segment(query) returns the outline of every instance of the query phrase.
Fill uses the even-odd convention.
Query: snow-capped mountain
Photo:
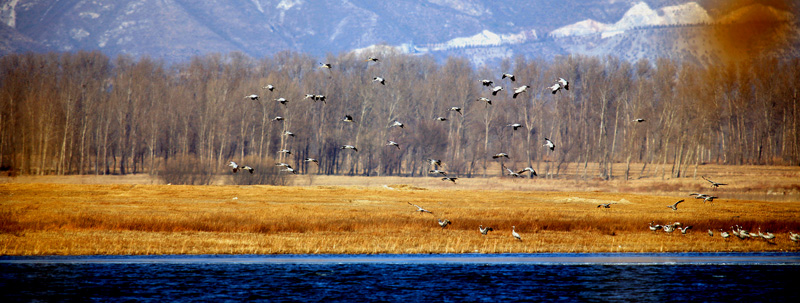
[[[562,0],[558,1],[546,0],[410,0],[384,1],[360,0],[218,0],[199,1],[181,0],[128,0],[106,1],[82,0],[7,0],[0,4],[0,55],[13,52],[99,50],[111,56],[125,54],[163,59],[168,62],[185,61],[193,56],[214,53],[240,52],[256,58],[288,51],[307,53],[317,57],[377,47],[415,54],[429,54],[441,59],[450,56],[465,56],[477,65],[510,58],[516,55],[544,58],[570,54],[602,55],[613,54],[629,60],[669,55],[678,47],[692,48],[680,35],[692,36],[692,28],[684,25],[700,26],[727,18],[703,6],[714,6],[727,0]],[[800,4],[789,1],[789,7],[776,8],[760,4],[755,10],[745,5],[727,16],[731,20],[738,20],[743,16],[772,14],[796,23],[796,10]]]

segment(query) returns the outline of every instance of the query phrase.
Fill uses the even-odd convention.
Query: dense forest
[[[652,173],[675,177],[685,176],[688,168],[705,163],[800,165],[799,59],[754,58],[747,61],[705,67],[667,60],[628,62],[612,57],[563,56],[550,61],[518,57],[495,66],[473,67],[466,59],[450,58],[440,64],[430,57],[393,53],[349,53],[320,59],[288,51],[258,60],[239,53],[198,56],[187,62],[169,65],[157,60],[122,56],[112,59],[99,52],[70,53],[12,54],[0,58],[0,170],[9,175],[117,174],[187,172],[215,175],[230,172],[229,161],[258,166],[256,173],[277,172],[276,162],[286,163],[302,174],[427,176],[433,168],[427,159],[440,159],[449,176],[468,177],[504,174],[503,166],[517,170],[530,165],[543,177],[560,178],[568,168],[573,176],[585,178],[629,178],[631,163],[668,167]],[[569,81],[569,88],[553,94],[549,88],[559,77]],[[612,172],[612,163],[627,163],[625,172]],[[530,88],[513,99],[514,89],[525,84]],[[556,144],[553,151],[544,145],[546,137]],[[504,73],[515,74],[515,81],[500,77]],[[493,80],[492,86],[483,86],[481,79]],[[492,96],[493,85],[504,89]],[[501,151],[509,157],[492,158]],[[386,84],[372,80],[382,76]],[[322,62],[331,64],[331,68],[322,68]],[[380,61],[364,60],[371,55]],[[347,144],[358,149],[342,149]],[[398,120],[404,127],[392,126]]]

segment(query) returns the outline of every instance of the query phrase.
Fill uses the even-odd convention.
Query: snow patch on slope
[[[711,23],[712,21],[706,10],[695,2],[691,2],[680,5],[663,7],[657,10],[652,10],[645,2],[639,2],[629,9],[618,22],[611,24],[606,24],[592,20],[586,20],[562,27],[551,32],[550,35],[558,37],[596,34],[600,33],[602,37],[609,37],[623,33],[627,30],[645,26],[662,26],[688,24],[692,24]]]

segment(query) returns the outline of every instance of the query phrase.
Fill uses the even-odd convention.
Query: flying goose
[[[447,121],[448,119],[444,117],[438,117],[436,118],[435,119],[435,120],[440,121]]]
[[[647,119],[638,118],[633,120],[635,122],[642,123],[640,122],[645,122],[646,120]]]
[[[374,77],[372,81],[373,82],[377,82],[383,85],[385,85],[385,79],[381,77]]]
[[[358,151],[356,147],[352,145],[344,145],[339,148],[341,149],[351,149],[357,152]]]
[[[259,98],[260,97],[256,94],[250,94],[252,95],[248,95],[243,98],[248,98],[252,100],[258,100]]]
[[[271,91],[274,91],[274,87],[275,88],[272,84],[269,84],[261,88],[264,89]]]
[[[559,78],[557,81],[558,84],[566,90],[569,90],[569,85],[568,81],[562,78]]]
[[[293,154],[292,153],[290,150],[286,149],[282,149],[277,152],[282,153],[289,155]]]
[[[387,146],[393,146],[397,148],[399,150],[400,148],[398,143],[394,141],[390,140],[388,140]]]
[[[714,199],[719,197],[706,195],[703,199],[704,204],[706,202],[713,202]]]
[[[404,124],[398,121],[394,121],[390,126],[390,128],[393,127],[398,126],[396,127],[404,128]]]
[[[275,163],[276,166],[283,167],[287,167],[291,168],[291,165],[290,165],[286,163],[281,162],[279,163]]]
[[[516,98],[517,96],[518,95],[526,91],[529,86],[525,85],[523,85],[523,86],[515,88],[513,93],[512,98]]]
[[[446,228],[450,223],[452,222],[447,219],[443,219],[445,220],[438,219],[438,222],[442,229]]]
[[[379,60],[378,58],[370,56],[371,57],[369,57],[364,61],[374,62],[378,62]]]
[[[252,175],[254,171],[254,170],[255,169],[249,166],[245,165],[242,168],[242,169],[247,171],[251,173]]]
[[[302,161],[307,162],[312,162],[318,165],[319,165],[318,160],[314,158],[306,158]]]
[[[453,177],[444,177],[440,180],[446,181],[450,181],[454,183],[456,183],[456,180],[459,178]]]
[[[503,167],[504,169],[508,171],[508,175],[516,177],[523,177],[520,174],[504,166]]]
[[[417,207],[417,211],[421,213],[428,212],[426,213],[434,214],[430,211],[426,210],[423,208],[417,205],[413,204],[409,202],[406,202],[410,205]]]
[[[432,166],[437,167],[442,165],[441,160],[435,159],[427,159],[427,160]]]
[[[554,143],[549,139],[545,137],[546,138],[544,138],[546,142],[545,143],[543,146],[547,146],[551,151],[553,151],[555,147]]]
[[[282,121],[285,119],[281,116],[277,116],[273,118],[272,121]]]
[[[597,208],[610,208],[610,205],[614,204],[618,204],[615,202],[609,202],[611,203],[606,203],[597,205]]]
[[[238,172],[239,168],[239,166],[236,162],[232,161],[227,165],[231,167],[232,167],[232,172],[234,173]]]
[[[501,77],[501,79],[509,78],[512,82],[515,81],[515,76],[513,74],[507,73],[503,73]]]
[[[513,124],[508,124],[507,127],[511,127],[514,129],[512,130],[517,130],[518,128],[523,127],[523,125],[519,123],[511,123]]]
[[[492,156],[493,159],[504,157],[508,159],[509,157],[507,153],[501,152],[499,153],[498,153]]]
[[[726,184],[715,182],[706,178],[707,177],[701,176],[703,179],[711,183],[712,188],[717,188],[721,185],[729,185],[727,184]]]
[[[694,226],[689,225],[684,228],[681,227],[677,227],[677,229],[681,231],[682,234],[686,234],[688,230],[692,228]]]
[[[315,95],[313,99],[315,102],[318,101],[323,101],[321,102],[326,103],[326,96],[324,95]]]
[[[522,174],[527,171],[529,171],[530,172],[532,176],[538,176],[535,170],[531,167],[527,167],[522,170],[518,172],[518,174]]]
[[[500,86],[496,86],[492,88],[492,95],[495,95],[496,96],[498,92],[503,91],[501,90],[505,90]]]
[[[344,122],[354,122],[354,120],[352,116],[350,115],[345,115],[343,119],[341,120]]]
[[[291,137],[295,137],[295,134],[293,132],[289,131],[285,131],[284,130],[283,135]]]
[[[685,201],[682,199],[678,201],[671,205],[668,205],[667,207],[672,209],[673,211],[677,211],[677,205]]]
[[[447,109],[450,111],[454,111],[458,112],[460,115],[464,115],[463,114],[461,111],[461,107],[454,106]]]
[[[485,228],[481,225],[479,225],[479,230],[482,235],[487,235],[489,231],[493,231],[494,229],[491,227],[487,227]]]
[[[313,100],[315,96],[315,94],[305,94],[304,100],[305,99],[311,99]]]
[[[332,68],[332,64],[328,63],[321,63],[320,61],[319,65],[320,64],[319,68],[325,68],[330,69]]]
[[[517,239],[521,241],[522,241],[520,234],[515,231],[515,226],[512,226],[512,236]]]
[[[482,97],[481,97],[477,99],[477,101],[481,101],[485,102],[489,105],[493,104],[492,103],[492,100],[488,98]]]
[[[485,86],[490,87],[493,83],[493,81],[491,80],[483,79],[485,80],[481,80],[482,85]]]
[[[437,173],[441,175],[446,176],[447,174],[447,172],[441,170],[435,169],[433,170],[429,170],[429,173],[433,174],[437,174]]]
[[[556,94],[557,92],[561,90],[561,86],[557,83],[549,87],[546,87],[551,90],[552,94]]]
[[[281,97],[273,100],[285,106],[288,101],[284,98]]]
[[[287,172],[291,173],[294,174],[298,173],[296,171],[296,170],[291,167],[287,167],[284,169],[280,171]]]

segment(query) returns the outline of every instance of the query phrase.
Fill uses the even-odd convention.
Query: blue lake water
[[[265,301],[344,302],[404,301],[415,302],[579,301],[584,302],[614,301],[619,302],[800,302],[796,279],[800,270],[800,253],[676,253],[672,254],[510,254],[488,255],[477,254],[449,255],[254,255],[220,256],[106,256],[0,257],[0,297],[3,302],[56,302],[71,301],[118,302],[122,301],[151,302],[204,301],[215,302]]]

